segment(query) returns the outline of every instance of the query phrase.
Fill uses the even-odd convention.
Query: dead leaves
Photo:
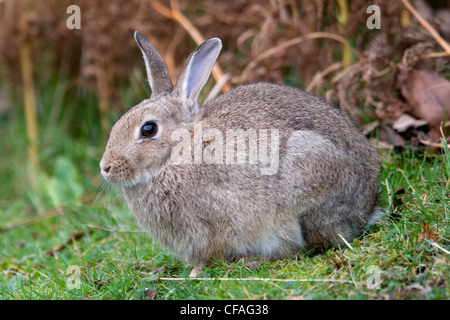
[[[353,65],[342,69],[333,67],[328,76],[331,80],[322,79],[319,72],[309,88],[314,88],[314,93],[321,94],[320,89],[327,90],[325,96],[328,101],[336,103],[360,125],[369,118],[374,121],[363,128],[366,133],[378,129],[377,139],[380,149],[388,149],[410,145],[414,148],[420,146],[431,148],[442,148],[440,126],[450,119],[450,81],[438,73],[448,73],[450,46],[440,35],[450,16],[450,11],[442,12],[433,8],[424,1],[416,8],[409,6],[416,18],[401,24],[401,28],[397,23],[400,19],[390,19],[394,23],[390,28],[386,28],[375,36],[369,34],[365,46],[357,46],[361,53]],[[405,12],[405,8],[399,5],[397,13]],[[446,137],[450,135],[444,131]]]
[[[147,287],[144,288],[144,293],[147,299],[151,300],[155,300],[156,299],[158,295],[156,291],[157,290],[150,289]]]
[[[440,237],[440,233],[431,229],[430,230],[430,226],[427,222],[423,221],[421,227],[421,232],[419,235],[418,239],[419,243],[421,241],[432,240],[436,242],[441,242],[442,240],[443,239],[438,239],[439,235]]]
[[[99,279],[95,279],[97,280],[93,280],[95,281],[93,282],[96,289],[99,290],[106,286],[110,284],[110,279],[104,279],[106,280]]]
[[[413,147],[424,146],[428,148],[437,149],[442,148],[441,137],[446,137],[449,142],[450,112],[450,81],[442,77],[431,71],[422,69],[414,69],[409,72],[408,76],[401,86],[401,94],[411,108],[407,113],[403,112],[394,118],[382,118],[366,125],[362,128],[365,134],[369,134],[376,129],[378,130],[378,147],[381,149],[391,149],[395,147],[402,147],[407,144]]]
[[[20,276],[26,278],[30,277],[30,273],[28,273],[21,269],[20,268],[19,266],[10,265],[7,270],[4,270],[3,273],[4,275],[9,277]]]
[[[351,269],[352,265],[351,262],[349,262],[347,258],[341,253],[339,256],[333,257],[335,256],[330,256],[331,262],[330,264],[337,270],[341,270],[344,266],[350,267]]]
[[[392,125],[393,129],[397,131],[398,132],[405,132],[409,129],[412,128],[416,129],[423,126],[427,125],[427,121],[423,120],[416,119],[411,116],[407,114],[401,114]]]
[[[450,114],[450,81],[428,70],[412,70],[408,79],[402,87],[401,90],[403,96],[408,102],[412,108],[412,112],[415,116],[424,121],[429,125],[430,129],[429,135],[432,142],[439,141],[440,133],[440,127],[441,123],[447,121]]]

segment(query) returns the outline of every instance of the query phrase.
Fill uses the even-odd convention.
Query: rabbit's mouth
[[[130,188],[134,187],[138,185],[146,184],[153,178],[159,174],[162,170],[137,170],[132,167],[125,158],[114,161],[106,162],[102,160],[100,164],[101,172],[102,176],[107,183],[115,185],[120,185],[124,187]]]
[[[119,182],[122,186],[127,188],[131,188],[135,187],[139,185],[144,185],[146,184],[158,174],[160,173],[158,172],[154,173],[150,172],[144,172],[140,174],[135,176],[131,179],[127,181]]]
[[[127,158],[123,157],[114,157],[114,159],[102,158],[100,165],[101,172],[102,176],[107,183],[112,184],[121,185],[125,187],[133,187],[137,185],[147,183],[151,179],[153,175],[147,171],[141,172],[133,167],[130,163]]]
[[[138,185],[146,184],[157,174],[152,174],[148,172],[145,172],[141,174],[132,175],[128,174],[125,175],[122,173],[111,174],[111,170],[107,171],[102,170],[101,173],[105,181],[110,184],[116,185],[120,185],[124,187],[130,188],[134,187]]]

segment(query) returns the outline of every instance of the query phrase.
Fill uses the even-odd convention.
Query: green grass
[[[0,229],[11,226],[9,230],[0,231],[0,299],[290,299],[450,299],[449,256],[444,250],[450,251],[449,216],[449,196],[450,160],[448,151],[436,153],[410,150],[380,152],[382,171],[380,178],[380,202],[389,214],[365,234],[351,243],[351,248],[334,248],[315,256],[309,255],[278,261],[253,263],[249,260],[234,262],[215,261],[214,266],[204,269],[200,277],[213,280],[196,280],[168,281],[160,278],[186,278],[192,268],[160,247],[144,233],[130,232],[140,229],[124,204],[122,196],[102,183],[98,165],[104,147],[100,142],[96,110],[96,98],[88,92],[75,92],[72,96],[62,95],[63,86],[49,80],[45,91],[39,96],[40,136],[40,170],[37,176],[38,189],[34,190],[27,184],[26,161],[26,139],[20,96],[13,96],[13,111],[0,119],[1,140],[2,160],[0,164]],[[85,117],[80,117],[75,105],[83,106]],[[45,218],[22,225],[28,219],[41,216]],[[134,94],[129,92],[125,96],[134,101]],[[302,279],[302,281],[278,281],[281,279]],[[426,235],[423,230],[427,225],[431,231]],[[250,278],[264,278],[268,281],[254,280]],[[132,105],[131,101],[124,101],[124,105]],[[440,248],[433,245],[438,239]],[[231,280],[241,277],[248,280]]]

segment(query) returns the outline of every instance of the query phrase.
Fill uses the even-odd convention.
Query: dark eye
[[[156,135],[158,131],[158,127],[156,123],[152,121],[149,121],[145,123],[144,124],[141,128],[141,136],[150,138],[155,136]]]

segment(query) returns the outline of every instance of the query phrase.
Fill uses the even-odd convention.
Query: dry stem
[[[158,1],[156,0],[150,0],[150,5],[157,11],[164,16],[168,18],[173,20],[183,27],[189,34],[198,46],[206,40],[203,36],[198,30],[182,13],[179,8],[178,0],[171,0],[171,9],[167,8]],[[212,71],[212,75],[216,79],[217,83],[224,75],[220,65],[216,63]],[[225,83],[222,88],[223,93],[224,92],[228,91],[232,88],[229,84]]]
[[[260,54],[246,66],[240,77],[234,81],[239,82],[244,81],[251,70],[260,62],[268,57],[273,55],[290,47],[301,43],[306,40],[321,38],[331,39],[340,42],[345,45],[349,44],[348,43],[347,39],[341,35],[328,32],[314,32],[298,37],[282,43],[265,51]],[[360,58],[360,54],[357,52],[354,53]]]
[[[25,10],[22,10],[19,22],[19,28],[20,32],[23,36],[20,44],[19,51],[23,85],[23,95],[26,123],[27,137],[28,141],[27,148],[28,156],[29,172],[28,176],[29,182],[33,189],[37,189],[36,182],[36,175],[38,168],[38,156],[37,145],[38,129],[36,115],[36,106],[34,85],[33,78],[33,66],[31,54],[31,49],[26,37],[28,30],[28,24]],[[23,3],[19,2],[19,6]]]
[[[410,3],[409,0],[402,0],[403,5],[413,14],[422,26],[426,28],[431,35],[436,41],[445,51],[448,54],[450,54],[450,46],[439,34],[419,13]]]

